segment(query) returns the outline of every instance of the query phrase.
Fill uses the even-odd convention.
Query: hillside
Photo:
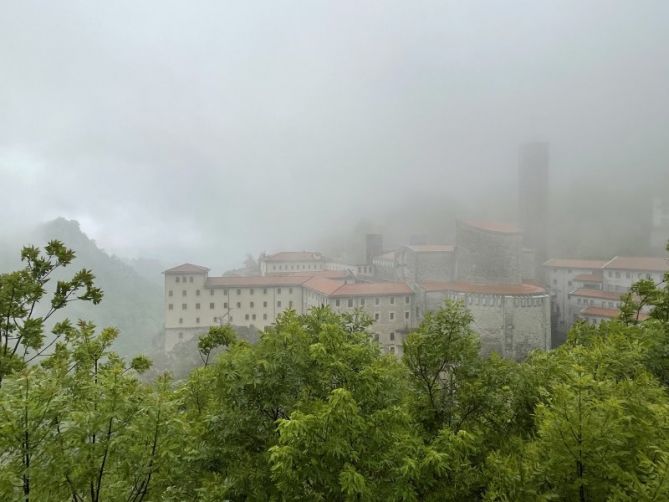
[[[163,319],[163,294],[160,275],[150,281],[150,276],[155,270],[143,275],[130,265],[100,249],[92,239],[82,232],[78,222],[59,218],[39,226],[18,242],[0,242],[0,271],[5,272],[19,267],[20,248],[27,244],[43,245],[50,240],[57,239],[62,241],[76,252],[76,258],[71,266],[62,273],[61,277],[69,277],[73,272],[82,268],[91,269],[95,275],[97,285],[103,289],[104,297],[101,305],[97,306],[86,303],[73,303],[67,314],[71,320],[84,319],[92,321],[99,326],[116,326],[121,331],[115,350],[124,355],[131,355],[141,352],[149,355],[154,352],[162,333]],[[132,264],[141,267],[142,261],[136,261]]]

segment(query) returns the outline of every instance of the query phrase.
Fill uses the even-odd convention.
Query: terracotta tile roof
[[[390,251],[380,255],[376,256],[372,259],[374,260],[378,259],[386,261],[391,261],[395,260],[396,255],[398,251]]]
[[[622,270],[629,270],[655,272],[665,272],[669,271],[669,259],[658,257],[626,257],[616,256],[604,265],[603,268],[607,269]]]
[[[264,257],[262,261],[275,262],[293,262],[316,261],[322,261],[323,257],[321,253],[315,252],[305,252],[307,251],[295,252],[290,251],[288,252],[279,252],[269,256]]]
[[[582,282],[595,283],[599,283],[603,282],[603,277],[599,274],[580,274],[576,276],[575,275],[574,280]]]
[[[457,282],[452,281],[442,282],[427,281],[419,284],[420,287],[427,292],[437,292],[448,291],[481,294],[516,295],[526,295],[545,294],[545,289],[539,286],[527,283],[509,284],[503,284],[487,283],[483,284],[466,282],[461,281]]]
[[[345,284],[334,293],[333,296],[373,296],[396,295],[408,295],[413,293],[413,291],[406,283],[400,282],[375,282],[371,283],[359,283]]]
[[[460,220],[459,222],[465,225],[489,232],[509,234],[517,234],[522,233],[520,229],[516,226],[512,224],[488,221],[472,220]]]
[[[620,314],[620,310],[613,308],[606,308],[590,306],[581,311],[580,315],[584,317],[595,317],[613,319],[617,319]],[[645,313],[640,313],[639,320],[645,320],[649,318],[649,315]]]
[[[599,317],[612,319],[614,318],[618,318],[620,314],[620,310],[615,308],[607,308],[590,306],[580,311],[579,315],[586,317]]]
[[[608,262],[605,260],[590,260],[566,258],[553,258],[546,261],[543,265],[546,267],[565,268],[580,269],[600,269]]]
[[[303,285],[304,287],[329,297],[371,296],[406,295],[413,293],[412,289],[405,283],[397,282],[374,282],[348,283],[321,277],[313,277]]]
[[[330,296],[340,288],[344,283],[343,281],[335,280],[325,277],[314,276],[304,283],[304,287],[318,293],[322,294],[326,296]]]
[[[184,263],[184,264],[168,269],[163,272],[165,274],[192,273],[206,273],[211,269],[204,267],[188,263]]]
[[[574,296],[612,300],[619,301],[621,296],[624,293],[618,292],[605,291],[594,289],[580,288],[576,290],[569,293],[569,296]]]
[[[453,252],[455,247],[454,245],[429,244],[423,245],[411,245],[405,246],[409,249],[415,252],[423,252],[427,253],[434,252]]]
[[[350,274],[348,270],[323,270],[319,271],[310,271],[286,272],[272,273],[271,275],[274,277],[281,277],[288,276],[286,277],[297,276],[322,277],[334,279],[341,279],[346,277]]]
[[[207,278],[206,287],[211,288],[234,287],[246,287],[301,286],[312,277],[308,275],[303,275],[283,276],[270,275],[266,276],[233,276],[213,277]]]

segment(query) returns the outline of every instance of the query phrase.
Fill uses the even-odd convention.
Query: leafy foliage
[[[34,248],[25,248],[26,269],[0,278],[0,328],[9,349],[3,355],[0,394],[0,498],[4,500],[142,501],[295,500],[511,501],[526,500],[669,500],[669,322],[664,315],[666,286],[640,281],[628,299],[621,319],[596,326],[576,324],[564,346],[550,352],[532,352],[524,362],[513,362],[494,355],[482,358],[469,313],[461,303],[449,302],[426,318],[406,340],[403,359],[383,354],[370,335],[371,320],[360,312],[339,315],[322,306],[302,315],[287,310],[254,344],[237,335],[231,325],[212,328],[196,342],[201,363],[180,383],[163,374],[146,383],[139,377],[151,369],[150,360],[140,355],[127,362],[111,350],[119,331],[108,327],[98,332],[92,323],[63,320],[53,327],[53,341],[45,343],[44,320],[51,310],[65,310],[74,298],[95,303],[101,298],[90,271],[75,275],[54,290],[43,316],[36,315],[51,269],[68,265],[75,256],[58,242],[41,253]],[[643,309],[651,314],[648,320],[637,314]]]

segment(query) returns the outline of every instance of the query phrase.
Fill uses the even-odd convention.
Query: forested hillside
[[[24,268],[0,278],[0,500],[47,501],[134,501],[309,500],[424,501],[669,500],[669,273],[662,284],[640,281],[625,301],[620,320],[593,326],[577,323],[565,344],[554,351],[533,353],[522,363],[480,355],[478,338],[470,327],[472,317],[463,304],[449,301],[438,312],[430,313],[405,342],[403,359],[383,354],[368,333],[372,322],[362,313],[337,314],[323,306],[303,315],[287,310],[254,344],[238,338],[230,326],[213,327],[198,342],[201,365],[180,382],[164,374],[145,384],[140,378],[152,363],[142,356],[126,361],[112,351],[119,332],[87,323],[57,323],[55,351],[45,353],[44,322],[54,312],[68,314],[77,303],[105,304],[92,273],[71,271],[74,254],[59,242],[51,242],[45,249],[23,249]],[[53,294],[43,291],[44,282],[57,270],[65,277]],[[649,320],[639,321],[638,313],[644,305],[651,309]],[[37,303],[47,305],[46,312],[32,307]]]
[[[163,326],[163,290],[160,266],[153,261],[139,260],[131,263],[139,268],[150,269],[150,272],[143,273],[115,256],[111,256],[97,246],[95,242],[83,233],[76,221],[59,218],[39,226],[22,237],[28,241],[43,245],[54,238],[67,243],[76,253],[74,267],[94,270],[97,285],[104,291],[104,309],[85,303],[72,304],[67,315],[73,320],[82,319],[89,320],[100,326],[112,326],[119,328],[119,336],[115,344],[115,350],[124,355],[131,356],[140,353],[153,353],[159,345]],[[20,265],[17,249],[21,247],[14,242],[0,242],[0,272],[7,272],[16,268]],[[55,279],[61,278],[60,272],[56,271]],[[60,320],[57,313],[54,320]]]

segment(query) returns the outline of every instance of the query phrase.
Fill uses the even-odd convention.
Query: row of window
[[[255,290],[252,288],[248,290],[250,295],[254,295]],[[198,288],[195,292],[195,296],[200,296],[201,292]],[[241,289],[236,289],[236,294],[241,296],[242,291]],[[228,295],[228,289],[223,289],[223,295],[226,296]],[[171,297],[173,296],[173,290],[168,290],[168,296]],[[187,296],[187,290],[182,290],[182,296],[185,297]],[[268,294],[268,289],[263,287],[263,294]],[[277,294],[282,294],[282,288],[277,288]],[[288,288],[288,294],[293,294],[293,288]],[[215,290],[210,288],[210,293],[213,297]]]
[[[215,303],[210,301],[209,306],[211,310],[215,309]],[[237,309],[242,309],[242,303],[237,301],[236,305]],[[200,310],[202,304],[198,303],[195,303],[195,309]],[[293,308],[294,304],[292,300],[288,302],[288,308]],[[174,310],[174,304],[169,303],[168,306],[168,310]],[[182,306],[181,310],[187,310],[189,305],[185,303]],[[255,302],[249,302],[249,308],[255,308]],[[268,302],[263,300],[263,308],[268,308]],[[282,308],[282,301],[277,301],[277,308]],[[223,302],[223,308],[226,309],[228,308],[228,302]]]
[[[595,305],[595,300],[586,298],[580,299],[582,298],[577,298],[577,305]],[[620,302],[608,301],[601,301],[601,307],[616,308],[618,307],[619,303]]]
[[[320,270],[320,266],[311,264],[306,265],[304,264],[301,265],[272,265],[272,271],[287,271],[292,270],[290,271],[301,270]]]
[[[607,270],[607,276],[611,278],[615,277],[616,278],[621,278],[621,272],[619,271],[613,271],[609,270],[608,272]],[[645,279],[652,279],[651,274],[648,273],[644,274],[643,273],[639,272],[638,274],[637,272],[637,279],[643,279],[645,274]],[[634,279],[634,274],[629,271],[625,272],[625,278],[630,279]]]
[[[257,320],[257,314],[246,314],[244,317],[246,321],[251,320]],[[215,324],[219,322],[220,318],[215,317],[212,319],[212,323]],[[268,320],[268,315],[269,314],[265,313],[261,316],[264,321]],[[226,318],[231,324],[234,320],[233,316],[229,316]],[[199,316],[198,316],[195,320],[196,325],[201,323]],[[183,324],[183,318],[179,318],[178,321],[179,324]]]
[[[354,299],[350,298],[346,300],[348,307],[354,307]],[[394,306],[395,302],[395,296],[390,296],[389,299],[389,304]],[[366,306],[366,300],[364,297],[359,299],[360,306]],[[380,297],[374,298],[374,303],[376,306],[380,305]],[[341,306],[341,300],[336,298],[335,303],[337,307]],[[410,297],[405,295],[405,304],[410,304]]]
[[[180,283],[178,282],[182,282],[184,283],[189,282],[192,283],[193,281],[193,277],[191,276],[188,277],[184,276],[183,277],[177,276],[175,282]],[[187,280],[188,278],[188,281]]]
[[[463,293],[453,293],[448,295],[449,298],[454,299],[459,299],[465,301],[468,305],[489,306],[497,306],[501,308],[503,297],[499,295],[467,295]],[[514,307],[526,307],[541,306],[544,300],[540,297],[514,297]]]

